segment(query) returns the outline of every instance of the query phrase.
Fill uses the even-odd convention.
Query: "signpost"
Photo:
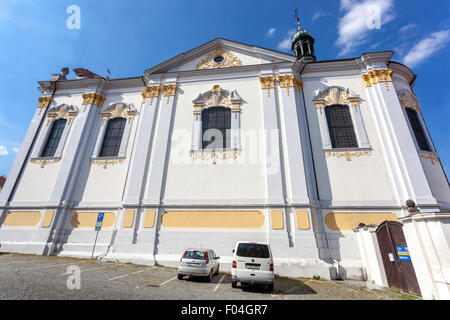
[[[94,244],[93,251],[91,257],[92,260],[93,258],[93,257],[97,240],[99,231],[101,230],[102,225],[104,217],[104,213],[99,211],[96,224],[95,229],[97,232]]]
[[[408,247],[404,246],[397,246],[397,254],[400,261],[411,261],[411,258],[409,252]]]

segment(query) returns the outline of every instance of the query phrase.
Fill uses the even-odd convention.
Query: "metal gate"
[[[421,294],[420,290],[412,262],[407,251],[400,251],[406,247],[407,245],[402,228],[404,227],[401,223],[393,221],[385,221],[377,228],[376,233],[377,238],[381,253],[383,263],[385,270],[388,283],[390,287],[396,288],[408,293],[412,293],[420,296]]]

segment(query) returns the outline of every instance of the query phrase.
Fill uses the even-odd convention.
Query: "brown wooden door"
[[[402,230],[403,226],[401,223],[393,221],[385,221],[380,225],[376,231],[377,238],[381,253],[382,259],[386,274],[387,279],[389,286],[399,289],[405,292],[421,295],[415,272],[412,263],[412,261],[400,260],[397,251],[397,247],[408,247]]]

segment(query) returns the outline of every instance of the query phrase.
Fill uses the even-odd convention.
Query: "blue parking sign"
[[[400,261],[411,261],[411,259],[408,247],[404,246],[397,246],[397,254]]]
[[[98,231],[101,229],[103,220],[104,218],[104,214],[103,212],[99,212],[98,214],[97,221],[96,225],[95,230]]]

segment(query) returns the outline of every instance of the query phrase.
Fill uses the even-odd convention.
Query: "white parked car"
[[[213,276],[219,273],[219,258],[212,249],[187,249],[184,253],[180,260],[178,268],[178,279],[181,280],[186,276],[195,277],[206,277],[209,282]]]
[[[236,289],[238,281],[242,284],[263,284],[267,286],[268,291],[273,291],[274,285],[274,272],[273,259],[270,246],[268,243],[254,242],[243,242],[237,242],[236,247],[233,251],[234,255],[232,265],[232,287]]]

